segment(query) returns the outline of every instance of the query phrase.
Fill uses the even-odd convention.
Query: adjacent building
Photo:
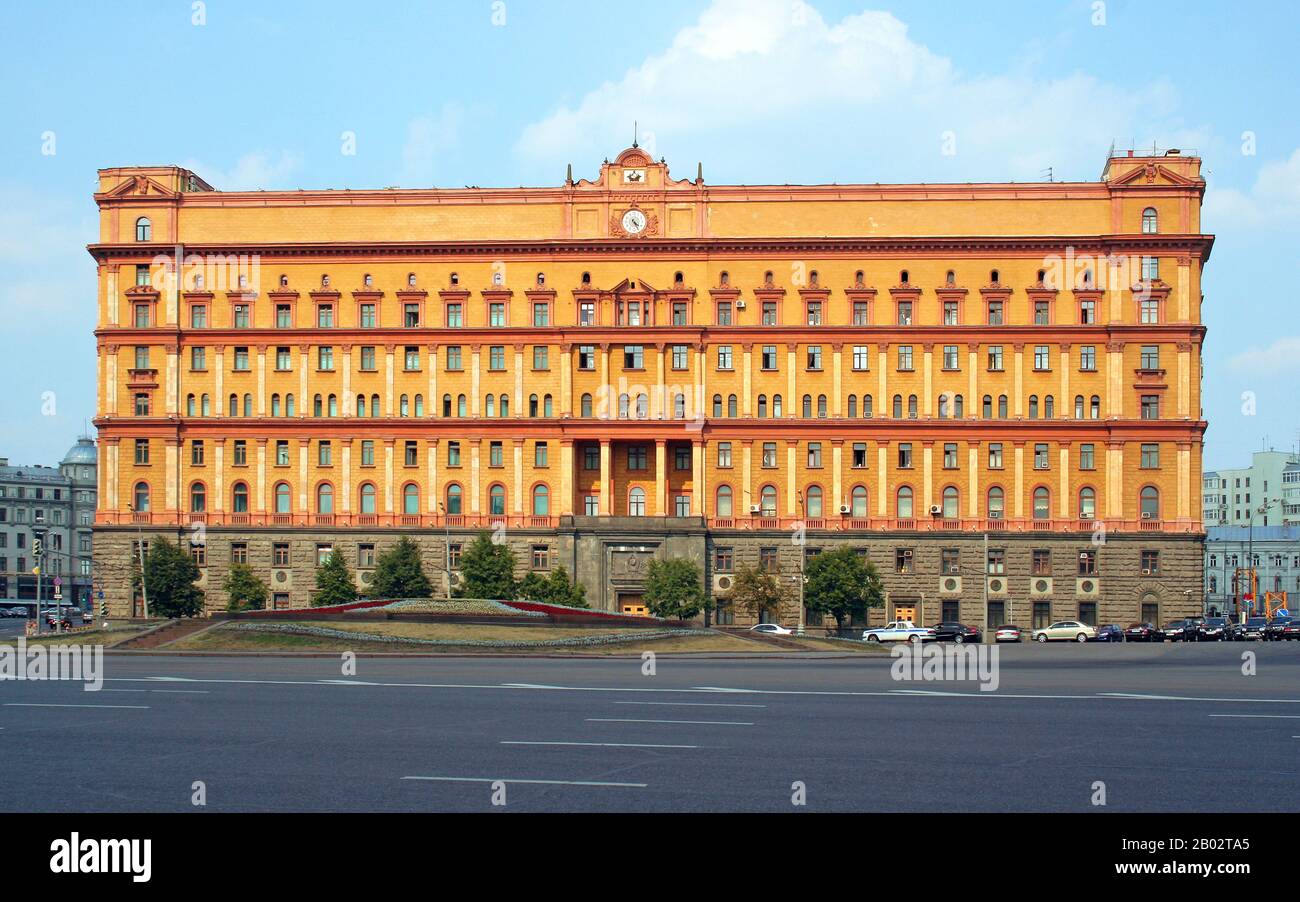
[[[1300,524],[1300,453],[1270,450],[1253,453],[1250,467],[1235,469],[1221,469],[1204,472],[1202,488],[1203,516],[1206,526],[1266,526],[1284,524]]]
[[[1241,595],[1250,590],[1248,578],[1238,576],[1237,569],[1253,567],[1257,570],[1258,592],[1287,593],[1288,601],[1300,596],[1300,525],[1271,525],[1250,527],[1232,526],[1212,526],[1207,528],[1205,572],[1206,598],[1206,611],[1219,615],[1240,613]]]
[[[97,453],[93,439],[84,436],[72,447],[58,466],[11,466],[7,458],[0,458],[0,603],[34,603],[37,597],[36,566],[42,567],[41,600],[52,603],[57,593],[64,602],[89,608],[92,590],[92,533],[97,501]],[[43,537],[43,552],[39,560],[34,554],[34,539]]]
[[[635,145],[602,164],[596,177],[536,188],[220,192],[178,167],[123,167],[99,172],[98,304],[100,496],[95,545],[112,611],[138,610],[125,564],[137,542],[163,535],[190,542],[213,608],[225,604],[217,587],[232,560],[253,564],[281,607],[308,603],[318,559],[340,549],[364,586],[377,554],[403,534],[419,541],[429,572],[454,580],[459,551],[478,529],[500,527],[524,569],[568,568],[600,609],[640,611],[647,563],[670,556],[697,561],[712,596],[723,600],[736,567],[752,563],[797,581],[803,556],[847,543],[872,559],[883,575],[889,601],[875,616],[979,623],[1162,620],[1200,611],[1203,592],[1201,357],[1201,274],[1214,240],[1200,231],[1201,160],[1178,152],[1113,155],[1097,182],[1019,184],[716,185],[677,177]]]

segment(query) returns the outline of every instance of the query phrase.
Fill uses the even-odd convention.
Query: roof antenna
[[[1045,174],[1049,182],[1054,182],[1054,172],[1053,167],[1050,166],[1040,172],[1040,175]]]
[[[634,148],[639,148],[638,139],[638,126],[636,120],[634,120],[634,140],[632,146]]]

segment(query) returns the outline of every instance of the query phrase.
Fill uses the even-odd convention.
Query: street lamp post
[[[43,582],[44,568],[43,564],[44,548],[47,532],[44,528],[44,519],[42,511],[36,518],[33,530],[34,540],[36,544],[36,550],[33,555],[36,563],[36,598],[34,608],[34,618],[36,622],[36,633],[41,632],[41,606],[43,591]]]
[[[138,537],[137,550],[140,572],[143,610],[143,619],[149,619],[148,609],[147,584],[145,570],[145,560],[143,546],[144,545],[142,525],[137,519]],[[133,504],[128,504],[128,509],[133,515],[134,520],[136,512]]]
[[[445,547],[445,554],[446,598],[450,599],[452,587],[452,575],[450,561],[450,530],[444,502],[438,501],[438,507],[444,521]]]
[[[796,635],[801,637],[805,635],[805,581],[804,568],[806,561],[806,531],[802,535],[803,543],[799,545],[799,567],[797,576],[799,593],[798,598],[798,623]],[[797,497],[800,506],[801,522],[805,531],[806,529],[806,518],[805,503],[803,493],[799,490]]]

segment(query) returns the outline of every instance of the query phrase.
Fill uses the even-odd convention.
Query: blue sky
[[[7,52],[0,59],[0,380],[0,455],[19,463],[54,462],[72,443],[94,411],[94,270],[83,246],[95,239],[95,170],[110,165],[177,164],[194,168],[218,188],[268,188],[557,184],[571,160],[576,177],[595,176],[600,160],[630,144],[632,119],[639,119],[643,142],[687,177],[701,160],[710,183],[1037,180],[1049,165],[1058,179],[1096,179],[1111,143],[1197,149],[1209,182],[1203,227],[1218,238],[1205,278],[1207,468],[1241,464],[1264,443],[1290,449],[1300,433],[1294,387],[1300,380],[1300,325],[1288,302],[1300,274],[1295,233],[1300,224],[1300,70],[1293,45],[1300,28],[1300,4],[1241,3],[1063,0],[886,3],[867,0],[668,0],[642,5],[531,0],[377,3],[216,0],[122,0],[110,14],[76,1],[0,7]],[[941,154],[941,134],[955,132],[957,154]],[[356,134],[356,155],[340,153],[343,132]]]

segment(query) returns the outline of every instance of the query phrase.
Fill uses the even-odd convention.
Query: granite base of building
[[[774,564],[797,598],[801,556],[847,545],[861,550],[877,567],[885,589],[885,604],[852,625],[904,618],[928,624],[947,619],[988,626],[1013,622],[1027,628],[1069,618],[1095,623],[1163,622],[1202,613],[1204,605],[1204,534],[1109,534],[1100,542],[1090,534],[903,532],[711,530],[701,518],[610,518],[564,517],[558,529],[514,529],[497,533],[515,552],[517,575],[564,566],[585,588],[589,605],[599,610],[643,613],[646,572],[651,561],[680,557],[698,564],[714,602],[723,601],[736,567]],[[310,605],[317,561],[326,548],[342,552],[362,592],[371,578],[374,559],[405,534],[420,546],[425,569],[436,586],[446,586],[449,544],[453,559],[452,585],[459,579],[454,564],[455,551],[473,541],[479,530],[208,528],[205,537],[201,583],[209,611],[224,610],[227,600],[222,585],[234,554],[241,555],[271,591],[273,607],[294,608]],[[131,560],[140,536],[189,543],[190,532],[154,527],[99,526],[95,528],[94,552],[104,603],[114,618],[140,613],[140,603],[130,587]],[[754,615],[730,610],[722,603],[717,621],[745,625],[755,622]],[[797,604],[779,613],[781,623],[797,622]],[[984,562],[990,554],[997,563],[990,573]],[[831,628],[831,619],[810,627]]]

